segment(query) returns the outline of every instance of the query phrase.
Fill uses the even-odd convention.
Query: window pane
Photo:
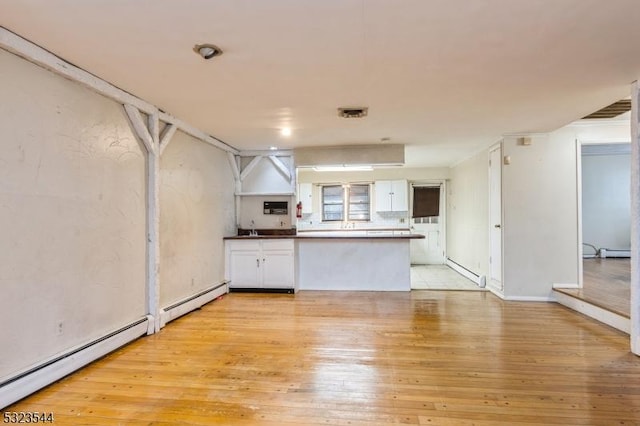
[[[369,195],[370,187],[369,185],[351,185],[349,189],[349,212],[348,216],[349,220],[370,220],[370,199]]]
[[[344,217],[344,189],[340,186],[322,186],[322,197],[323,203],[322,210],[322,221],[341,221]]]
[[[430,217],[439,216],[440,187],[413,187],[413,208],[412,217],[416,218],[423,217]]]

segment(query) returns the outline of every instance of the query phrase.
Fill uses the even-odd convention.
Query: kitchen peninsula
[[[327,232],[301,232],[296,235],[267,235],[226,237],[225,244],[227,278],[232,289],[249,288],[290,288],[294,290],[410,291],[410,240],[425,237],[403,231],[331,231]]]

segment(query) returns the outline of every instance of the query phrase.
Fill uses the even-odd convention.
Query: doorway
[[[425,239],[415,239],[410,242],[411,265],[441,265],[445,263],[445,226],[444,222],[445,214],[445,181],[435,183],[421,183],[415,182],[411,183],[411,213],[410,224],[412,233],[424,235]]]
[[[631,148],[628,142],[582,142],[578,141],[578,154],[579,245],[579,290],[575,291],[578,297],[590,303],[596,303],[606,309],[626,317],[630,316],[630,257],[631,213],[630,190],[631,162]]]

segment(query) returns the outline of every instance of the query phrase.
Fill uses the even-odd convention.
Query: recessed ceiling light
[[[270,146],[270,148],[268,149],[272,150],[276,150],[279,148],[276,146]]]
[[[206,60],[210,59],[223,53],[222,49],[212,44],[196,44],[193,50]]]
[[[281,135],[286,137],[291,136],[292,132],[292,129],[288,127],[285,127],[280,129],[280,133]]]

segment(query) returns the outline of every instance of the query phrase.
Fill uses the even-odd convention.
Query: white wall
[[[235,235],[234,180],[228,162],[226,153],[219,149],[178,131],[161,157],[160,218],[160,303],[163,307],[213,285],[218,284],[224,280],[224,261],[223,236]]]
[[[602,248],[626,250],[630,249],[631,220],[630,215],[630,154],[619,154],[615,155],[582,155],[582,212],[583,242]]]
[[[511,157],[511,164],[503,166],[503,241],[504,293],[506,297],[518,297],[545,298],[550,297],[553,283],[576,283],[578,270],[577,255],[577,172],[576,143],[570,132],[562,131],[544,135],[532,136],[532,142],[530,146],[520,145],[516,137],[504,138],[503,155]]]
[[[5,378],[79,344],[92,340],[145,315],[145,222],[145,153],[132,134],[120,105],[0,49],[0,138],[2,145],[0,152],[0,287],[0,308],[2,323],[0,330],[0,378]]]
[[[531,135],[532,145],[519,145],[517,137],[505,138],[503,154],[511,157],[511,164],[503,166],[503,191],[504,219],[503,223],[504,277],[505,297],[546,298],[550,296],[553,284],[574,284],[578,282],[578,243],[577,168],[579,151],[576,142],[629,140],[629,123],[625,119],[616,122],[584,123],[567,126],[545,135]]]
[[[448,258],[478,275],[488,275],[489,270],[488,195],[489,190],[488,175],[488,150],[485,150],[451,168],[447,199],[447,254]]]

